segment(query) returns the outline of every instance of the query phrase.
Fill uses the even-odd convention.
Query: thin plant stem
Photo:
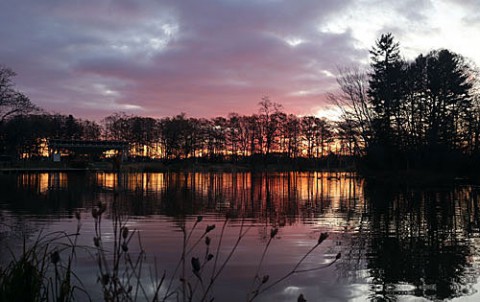
[[[211,278],[206,290],[205,290],[203,295],[200,301],[205,301],[205,298],[206,300],[208,294],[213,286],[216,280],[226,266],[226,265],[232,257],[240,242],[243,238],[248,232],[252,226],[248,226],[246,231],[243,231],[245,222],[245,220],[243,217],[238,237],[235,243],[227,257],[224,261],[220,267],[217,272],[213,271],[213,277]]]
[[[220,249],[222,243],[225,230],[228,221],[228,217],[227,217],[224,222],[222,228],[219,240],[216,251],[216,256],[215,256],[213,268],[211,278],[209,278],[213,280],[216,269],[219,257],[219,253]]]
[[[300,259],[291,271],[290,271],[282,277],[278,279],[274,282],[263,288],[254,294],[251,299],[247,301],[252,301],[257,297],[266,291],[277,285],[295,273],[302,272],[297,270],[298,268],[309,255],[322,243],[318,242]],[[338,260],[337,258],[335,261]]]
[[[258,265],[257,266],[256,271],[254,275],[250,289],[247,295],[247,300],[250,295],[250,294],[253,290],[255,283],[255,281],[259,279],[259,272],[262,265],[268,249],[272,241],[275,236],[278,229],[272,229],[270,237],[264,249],[260,260]],[[261,283],[260,286],[262,285]],[[274,233],[275,231],[275,235]]]
[[[168,297],[172,295],[174,293],[170,293],[170,290],[173,284],[174,279],[176,274],[177,274],[178,270],[182,264],[183,261],[183,264],[185,260],[185,256],[186,244],[188,243],[185,238],[186,236],[186,231],[184,226],[180,226],[184,237],[183,241],[182,256],[175,268],[172,276],[167,287],[164,297],[161,301],[165,301]],[[197,220],[192,227],[190,234],[193,233],[193,232],[196,227],[198,223],[198,217]],[[190,236],[187,238],[190,239]]]

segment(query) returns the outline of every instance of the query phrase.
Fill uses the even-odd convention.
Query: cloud
[[[236,112],[247,114],[257,111],[257,104],[262,96],[269,95],[273,101],[282,103],[287,111],[299,114],[313,114],[325,103],[324,96],[326,91],[335,89],[336,66],[362,64],[368,64],[368,49],[381,32],[392,31],[401,42],[407,53],[417,53],[422,50],[421,35],[429,32],[433,38],[438,27],[429,13],[442,11],[427,0],[392,2],[387,4],[383,1],[329,1],[194,0],[179,1],[169,0],[148,2],[129,0],[42,1],[28,0],[23,1],[5,0],[0,3],[0,63],[10,66],[19,74],[16,80],[18,88],[26,92],[34,102],[47,109],[98,119],[117,111],[160,117],[185,112],[191,116],[208,117]]]

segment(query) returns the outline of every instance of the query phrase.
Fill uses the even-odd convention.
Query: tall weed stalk
[[[106,235],[102,224],[107,211],[107,204],[99,203],[93,207],[91,213],[94,220],[95,234],[93,241],[93,257],[97,268],[97,282],[101,287],[103,301],[202,301],[214,301],[214,287],[237,250],[241,242],[253,225],[248,224],[242,219],[237,236],[229,250],[224,250],[224,237],[227,226],[231,219],[226,215],[216,244],[209,235],[217,228],[215,224],[206,224],[200,234],[195,235],[201,227],[203,216],[198,216],[189,231],[185,225],[180,226],[182,233],[182,248],[181,255],[167,283],[166,272],[159,274],[156,259],[154,265],[146,264],[146,255],[139,233],[128,228],[128,219],[115,195],[109,211],[112,224],[112,235]],[[81,225],[80,213],[76,213],[77,228],[75,233],[53,232],[45,235],[40,233],[32,245],[28,247],[24,238],[22,254],[17,258],[12,252],[12,261],[4,268],[0,268],[0,301],[92,301],[81,281],[74,272],[74,260],[76,256],[76,249],[80,247],[77,242]],[[327,239],[328,234],[322,233],[314,246],[303,255],[289,272],[275,280],[270,280],[270,275],[260,273],[272,242],[279,232],[279,228],[272,228],[254,273],[245,301],[253,301],[294,274],[302,273],[322,269],[333,264],[341,257],[340,252],[332,262],[318,267],[302,268],[304,261]],[[303,294],[298,297],[298,301],[305,301]],[[90,253],[92,248],[85,248]]]
[[[74,301],[76,297],[81,297],[81,301],[91,300],[81,281],[73,270],[73,263],[78,246],[77,242],[81,225],[80,218],[80,214],[76,212],[75,216],[77,220],[77,228],[75,233],[71,234],[62,231],[45,234],[41,231],[32,244],[28,244],[25,234],[23,240],[22,249],[19,256],[16,256],[14,252],[11,252],[12,260],[4,267],[0,267],[0,301]]]

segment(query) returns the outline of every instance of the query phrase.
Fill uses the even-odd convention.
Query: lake
[[[142,248],[146,254],[142,280],[147,294],[153,291],[152,272],[166,276],[160,292],[165,292],[168,286],[178,292],[169,298],[175,302],[187,281],[192,287],[197,299],[207,284],[217,260],[216,270],[229,258],[208,295],[218,301],[245,301],[248,293],[264,280],[263,288],[281,281],[258,296],[255,301],[296,301],[300,293],[309,301],[479,301],[480,226],[479,199],[480,187],[465,180],[456,180],[438,185],[413,185],[368,181],[350,173],[289,172],[285,173],[19,173],[0,175],[0,243],[3,247],[0,253],[0,263],[7,264],[11,251],[20,252],[24,236],[30,244],[41,234],[63,231],[75,234],[77,225],[76,212],[81,213],[78,249],[74,262],[74,270],[94,301],[102,298],[94,246],[95,225],[91,210],[101,203],[107,206],[102,222],[105,249],[111,249],[115,234],[112,225],[116,213],[122,217],[129,229],[138,231],[140,238],[132,240],[130,251],[135,256]],[[191,257],[199,258],[202,263],[201,280],[192,271]],[[208,252],[204,234],[207,226],[215,228],[207,234],[211,241]],[[312,251],[322,233],[329,233],[328,238]],[[181,269],[182,250],[186,253],[186,269]],[[214,258],[202,266],[209,252]],[[183,229],[189,238],[185,250]],[[178,280],[183,272],[184,283]],[[272,235],[272,229],[278,229],[278,233]]]

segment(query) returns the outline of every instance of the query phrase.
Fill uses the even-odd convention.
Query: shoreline
[[[341,173],[345,172],[358,173],[351,169],[344,169],[340,168],[330,169],[320,169],[306,168],[296,169],[281,167],[257,167],[253,168],[242,166],[221,165],[203,166],[173,167],[166,166],[161,168],[145,166],[141,166],[133,166],[123,167],[119,169],[86,168],[74,168],[68,167],[64,168],[48,167],[29,167],[7,168],[0,168],[0,173],[6,174],[11,173],[33,172],[37,173],[46,172],[96,172],[119,173],[152,173],[175,172],[225,172],[230,173],[261,172],[320,172]]]
[[[405,184],[426,185],[446,183],[471,182],[480,182],[480,175],[470,174],[458,174],[451,171],[433,171],[424,169],[406,170],[374,170],[356,169],[353,167],[335,167],[331,168],[321,167],[315,167],[311,165],[271,164],[267,165],[261,164],[256,165],[248,164],[216,163],[202,163],[180,162],[166,164],[158,162],[129,162],[122,164],[119,168],[115,168],[113,164],[108,162],[90,163],[81,167],[77,167],[63,163],[28,162],[7,166],[0,166],[0,174],[31,173],[70,172],[121,173],[159,173],[172,172],[207,173],[211,172],[218,173],[245,173],[268,172],[313,172],[336,173],[355,173],[358,177],[363,178],[369,182],[391,184]]]
[[[296,164],[284,163],[272,163],[268,164],[260,163],[211,163],[185,162],[184,161],[167,163],[157,162],[126,162],[119,165],[109,162],[75,163],[29,162],[19,162],[0,165],[0,173],[31,172],[130,172],[291,172],[295,171],[302,172],[356,172],[352,167],[326,167],[309,163]]]

